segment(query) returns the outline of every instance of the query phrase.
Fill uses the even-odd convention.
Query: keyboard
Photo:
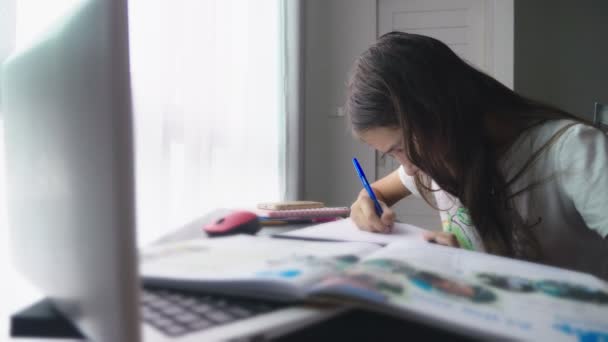
[[[285,305],[264,301],[205,294],[174,290],[144,287],[141,298],[142,306],[142,317],[144,322],[151,325],[166,335],[174,337],[200,331],[276,310],[281,308]]]

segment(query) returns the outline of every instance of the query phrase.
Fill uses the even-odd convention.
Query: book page
[[[456,330],[474,332],[479,336],[548,341],[565,340],[605,340],[608,336],[608,283],[590,275],[527,262],[426,243],[409,240],[389,245],[367,256],[360,262],[339,275],[325,278],[314,290],[315,295],[355,298],[382,311]]]
[[[356,243],[329,243],[280,239],[242,235],[226,237],[180,241],[151,246],[142,251],[140,257],[140,271],[146,283],[181,288],[197,289],[232,294],[247,295],[263,298],[269,297],[274,299],[283,296],[287,299],[302,298],[307,285],[314,283],[329,273],[336,272],[359,260],[361,256],[380,248],[372,244]]]
[[[363,242],[374,243],[384,245],[405,239],[423,240],[422,235],[426,230],[412,225],[401,223],[395,223],[392,232],[388,234],[367,232],[359,229],[350,218],[340,220],[316,225],[311,227],[300,229],[277,235],[281,237],[285,237],[311,239],[323,239],[340,241]]]

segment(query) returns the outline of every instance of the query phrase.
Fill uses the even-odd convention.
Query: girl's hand
[[[382,217],[378,217],[376,213],[373,201],[367,194],[361,194],[351,206],[351,211],[350,216],[359,229],[372,232],[381,233],[390,233],[396,216],[393,210],[388,207],[383,201],[379,201],[383,211]]]
[[[423,236],[426,241],[436,243],[442,245],[459,248],[460,246],[456,236],[450,233],[444,232],[436,232],[428,231],[430,232],[425,232]]]

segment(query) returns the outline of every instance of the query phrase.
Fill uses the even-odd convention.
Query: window
[[[257,202],[279,200],[284,182],[283,136],[285,97],[282,85],[284,81],[282,2],[275,0],[250,1],[246,0],[130,0],[129,5],[131,72],[135,117],[137,168],[138,241],[141,245],[215,208],[252,208]],[[17,0],[16,4],[15,47],[24,46],[49,24],[80,0],[67,0],[47,2],[36,0]],[[0,273],[11,274],[4,194],[4,185],[0,188]],[[0,117],[0,182],[4,182],[4,155],[1,114]],[[16,292],[13,300],[21,295]]]
[[[130,47],[138,161],[137,167],[139,240],[141,244],[214,208],[221,207],[252,207],[259,201],[280,199],[280,127],[282,120],[282,74],[280,18],[280,2],[276,0],[252,1],[244,0],[169,1],[159,0],[136,0],[130,2]]]

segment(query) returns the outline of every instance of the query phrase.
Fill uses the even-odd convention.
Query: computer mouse
[[[202,228],[210,237],[231,235],[238,234],[250,234],[252,235],[258,232],[262,228],[256,214],[249,211],[240,210],[231,212],[213,221]]]

